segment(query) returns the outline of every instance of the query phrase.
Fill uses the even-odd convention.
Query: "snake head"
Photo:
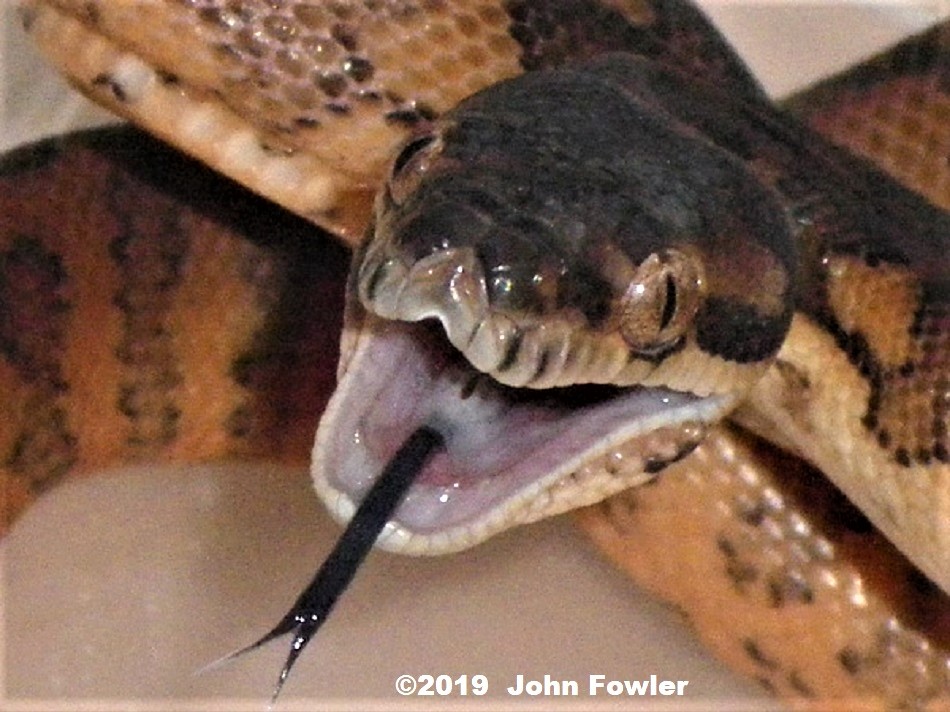
[[[503,528],[595,501],[655,475],[664,465],[685,455],[768,367],[790,324],[794,265],[789,226],[776,197],[739,160],[665,113],[662,107],[593,71],[580,69],[533,73],[495,86],[471,98],[412,137],[397,156],[386,188],[378,195],[372,235],[356,257],[352,279],[351,334],[339,389],[318,432],[314,474],[318,491],[343,520],[400,443],[417,427],[434,427],[446,438],[446,452],[429,462],[390,528],[389,546],[430,553],[468,546]]]
[[[543,388],[589,383],[662,385],[703,395],[739,389],[754,379],[755,364],[767,363],[782,343],[792,312],[792,276],[796,267],[785,212],[775,196],[736,158],[664,112],[655,99],[614,84],[594,69],[542,73],[519,78],[479,94],[409,141],[395,160],[388,184],[377,200],[374,234],[363,255],[356,282],[363,307],[384,318],[404,321],[439,320],[450,342],[477,368],[509,386]]]

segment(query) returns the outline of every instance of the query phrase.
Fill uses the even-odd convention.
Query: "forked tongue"
[[[364,497],[345,530],[309,585],[304,589],[290,609],[272,630],[255,642],[225,657],[220,662],[225,662],[258,648],[276,638],[289,633],[293,635],[289,653],[271,698],[271,705],[275,702],[296,660],[326,620],[338,599],[353,579],[359,567],[426,462],[444,446],[444,438],[438,431],[423,425],[410,435]]]
[[[291,648],[271,699],[275,701],[297,658],[322,625],[374,543],[404,553],[438,554],[469,547],[504,529],[599,500],[619,490],[651,479],[664,465],[686,455],[701,439],[703,428],[729,405],[729,399],[717,395],[705,398],[664,389],[595,387],[534,391],[505,387],[476,371],[447,344],[436,325],[385,321],[367,315],[357,341],[344,351],[342,380],[321,421],[314,449],[314,477],[317,491],[337,518],[349,521],[344,532],[308,587],[273,629],[254,643],[223,659],[230,660],[285,634],[292,634]]]

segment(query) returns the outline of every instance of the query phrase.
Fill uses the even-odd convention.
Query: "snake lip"
[[[437,429],[446,439],[446,450],[430,459],[377,542],[381,547],[410,554],[441,554],[468,548],[505,529],[600,500],[620,490],[652,478],[666,464],[686,455],[704,436],[706,425],[720,417],[733,404],[730,396],[701,397],[662,389],[591,386],[537,390],[509,388],[472,368],[445,340],[444,332],[431,320],[418,323],[388,321],[367,314],[337,389],[320,424],[315,442],[312,472],[317,491],[337,520],[348,521],[365,492],[409,435],[423,425]]]
[[[545,314],[506,311],[492,305],[487,292],[485,271],[475,252],[469,248],[446,248],[416,260],[409,260],[378,247],[369,253],[360,270],[357,281],[360,300],[369,311],[387,320],[415,322],[431,319],[440,322],[445,337],[473,367],[505,385],[517,388],[548,389],[582,383],[617,383],[634,371],[636,381],[653,365],[632,363],[619,333],[594,333],[580,312],[571,308]]]

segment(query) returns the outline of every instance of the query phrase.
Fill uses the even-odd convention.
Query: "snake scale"
[[[268,2],[252,0],[33,0],[24,6],[24,24],[54,63],[88,95],[355,246],[376,217],[350,288],[378,317],[349,301],[340,383],[319,431],[314,463],[318,491],[346,519],[372,470],[407,434],[362,401],[426,402],[469,460],[512,433],[538,445],[529,459],[553,473],[543,485],[497,496],[486,517],[466,510],[469,495],[443,463],[422,475],[424,490],[383,536],[389,547],[435,554],[466,547],[506,527],[602,500],[578,514],[579,523],[619,565],[683,610],[702,637],[729,663],[794,701],[861,698],[882,707],[945,707],[950,687],[950,471],[947,464],[948,179],[948,30],[938,28],[790,105],[815,131],[777,112],[703,15],[681,0],[501,2]],[[190,183],[157,195],[116,161],[147,149],[124,135],[70,141],[6,160],[0,273],[3,421],[5,524],[36,495],[67,475],[131,458],[194,459],[235,455],[300,459],[333,377],[317,345],[339,282],[339,264],[312,246],[298,221],[265,224],[226,195],[203,195]],[[474,377],[422,327],[398,323],[435,316],[456,348],[492,378]],[[649,413],[630,425],[628,393],[640,392],[677,410],[677,421]],[[75,231],[58,229],[57,213],[83,206]],[[878,171],[831,144],[821,133],[878,163]],[[430,372],[449,374],[430,393],[425,386]],[[609,387],[642,380],[663,390]],[[602,384],[547,396],[577,381]],[[459,409],[441,393],[462,392]],[[637,151],[616,148],[632,136]]]

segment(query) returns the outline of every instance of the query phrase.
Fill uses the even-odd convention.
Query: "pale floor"
[[[132,471],[61,488],[29,512],[0,547],[1,710],[263,710],[287,647],[283,640],[218,670],[195,676],[201,666],[260,635],[285,611],[339,532],[315,502],[305,472],[224,466],[191,470]],[[470,552],[445,559],[421,560],[374,553],[316,641],[301,659],[278,708],[286,710],[374,706],[388,710],[402,701],[418,708],[419,698],[400,699],[391,688],[399,673],[488,676],[489,698],[450,698],[453,705],[482,708],[486,699],[511,707],[504,690],[518,673],[584,681],[594,672],[618,679],[660,678],[690,681],[684,699],[696,709],[770,707],[756,687],[729,674],[707,656],[670,611],[645,596],[597,558],[564,518],[508,534]],[[775,93],[782,94],[950,11],[945,0],[889,2],[736,2],[704,2]],[[0,5],[0,148],[100,118],[43,73],[19,36],[8,5]],[[431,705],[446,710],[450,701],[438,699]]]

